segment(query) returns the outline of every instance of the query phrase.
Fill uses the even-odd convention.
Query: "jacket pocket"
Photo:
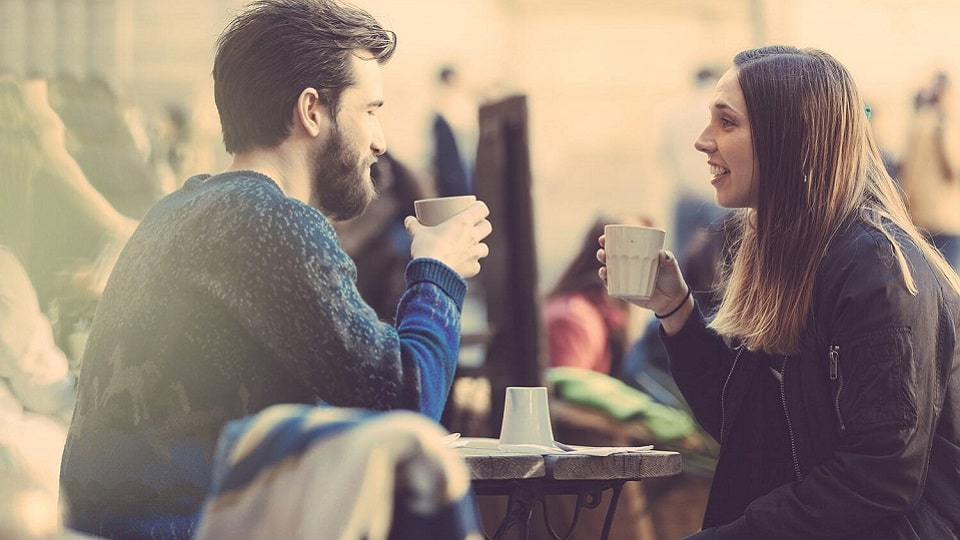
[[[844,429],[855,427],[859,429],[880,425],[905,426],[915,422],[917,417],[916,402],[910,388],[912,378],[910,368],[914,356],[910,329],[905,326],[878,330],[859,337],[837,348],[837,389],[835,404],[839,420],[843,421]]]

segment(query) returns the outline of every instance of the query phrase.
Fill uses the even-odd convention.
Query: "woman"
[[[136,222],[120,213],[90,182],[66,147],[66,130],[63,122],[48,100],[48,83],[42,79],[17,80],[9,76],[0,76],[0,165],[0,243],[14,252],[27,271],[44,307],[57,294],[63,294],[57,286],[58,274],[74,270],[72,286],[85,296],[96,297],[100,294],[118,253],[136,226]],[[90,241],[98,245],[99,252],[89,253],[90,264],[72,270],[64,260],[67,254],[55,252],[65,246],[63,238],[72,238],[81,253]]]
[[[722,444],[702,530],[691,538],[956,538],[960,531],[960,356],[956,337],[960,318],[960,278],[912,224],[892,179],[885,171],[856,87],[847,70],[825,52],[777,46],[741,52],[717,85],[710,106],[710,121],[694,145],[707,155],[718,204],[741,211],[716,317],[707,323],[691,295],[674,257],[662,252],[655,294],[638,305],[655,311],[670,359],[672,373],[701,424]]]

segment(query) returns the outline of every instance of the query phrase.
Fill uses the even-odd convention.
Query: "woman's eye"
[[[729,127],[735,125],[732,121],[727,118],[721,118],[721,125],[724,127]]]

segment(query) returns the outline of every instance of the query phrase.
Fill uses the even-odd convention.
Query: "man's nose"
[[[383,155],[387,149],[385,137],[381,126],[379,122],[377,122],[375,128],[371,145],[371,150],[377,155]]]

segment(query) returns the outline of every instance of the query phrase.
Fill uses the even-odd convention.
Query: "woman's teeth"
[[[714,165],[710,165],[710,172],[713,177],[721,176],[730,172],[728,169]]]

